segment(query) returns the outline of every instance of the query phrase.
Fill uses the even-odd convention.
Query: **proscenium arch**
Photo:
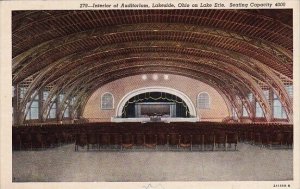
[[[166,87],[160,86],[154,86],[150,87],[145,87],[136,89],[131,91],[122,97],[122,98],[118,104],[116,110],[116,117],[122,117],[122,111],[127,101],[128,101],[133,97],[140,94],[148,92],[163,92],[167,93],[172,94],[179,97],[185,102],[188,107],[190,112],[190,116],[193,117],[197,118],[199,121],[199,117],[197,116],[197,112],[195,107],[193,103],[189,97],[187,95],[180,91],[173,88]]]

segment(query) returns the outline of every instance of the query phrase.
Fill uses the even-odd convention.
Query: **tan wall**
[[[221,95],[213,88],[206,84],[196,80],[187,77],[175,75],[168,75],[170,79],[165,80],[163,74],[158,74],[158,80],[154,80],[152,77],[152,74],[147,74],[147,79],[145,80],[142,79],[142,75],[128,77],[114,81],[103,86],[93,93],[93,94],[88,101],[84,110],[83,117],[91,120],[89,121],[110,121],[112,116],[116,116],[116,109],[121,99],[128,93],[139,88],[157,86],[172,88],[180,91],[186,94],[191,100],[196,108],[197,113],[201,120],[206,121],[220,121],[229,115],[227,107]],[[114,96],[114,110],[101,110],[101,106],[100,101],[102,93],[103,94],[107,92],[111,92]],[[210,109],[200,109],[196,107],[196,103],[197,95],[201,92],[207,92],[210,96]]]

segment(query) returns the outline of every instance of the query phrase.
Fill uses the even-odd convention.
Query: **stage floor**
[[[174,122],[195,122],[199,121],[199,118],[197,117],[189,118],[171,117],[162,117],[158,120],[160,121],[153,121],[156,122],[163,122],[167,123]],[[125,122],[141,122],[139,123],[154,122],[149,118],[151,117],[139,118],[120,118],[112,117],[111,120],[112,122],[116,122],[120,123]]]

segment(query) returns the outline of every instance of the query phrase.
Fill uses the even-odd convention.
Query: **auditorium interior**
[[[117,10],[12,10],[12,182],[56,182],[73,181],[104,182],[169,181],[248,181],[293,180],[293,17],[292,9],[245,10],[225,9],[158,9]]]

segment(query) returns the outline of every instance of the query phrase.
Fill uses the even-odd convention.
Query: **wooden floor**
[[[88,182],[95,181],[258,181],[281,180],[291,180],[293,177],[293,150],[272,150],[255,146],[239,143],[239,151],[234,151],[226,152],[222,151],[214,152],[167,152],[158,151],[122,152],[105,152],[81,150],[77,152],[74,151],[74,144],[67,145],[42,151],[13,151],[13,182],[38,182],[45,181],[49,182],[72,181]]]

